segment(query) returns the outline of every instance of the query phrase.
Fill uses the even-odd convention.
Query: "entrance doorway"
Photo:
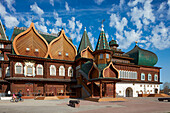
[[[126,90],[126,97],[133,97],[133,91],[131,87],[128,87]]]
[[[158,89],[156,87],[155,92],[155,94],[158,94]]]

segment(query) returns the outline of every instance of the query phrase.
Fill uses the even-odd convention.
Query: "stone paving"
[[[143,98],[139,97],[137,98],[125,98],[129,100],[128,101],[122,102],[94,102],[82,100],[80,100],[80,107],[78,108],[73,108],[67,105],[70,99],[54,100],[37,100],[29,99],[23,101],[25,102],[19,102],[15,103],[7,101],[4,101],[0,100],[0,113],[88,113],[113,113],[170,113],[170,102],[159,102],[156,97],[151,97]]]

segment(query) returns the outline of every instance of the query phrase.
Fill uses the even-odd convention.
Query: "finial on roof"
[[[103,23],[105,20],[106,19],[102,20],[102,24],[101,27],[102,27],[101,31],[104,31],[104,27]]]
[[[138,41],[135,41],[135,42],[137,46]]]
[[[84,27],[84,31],[86,31],[86,27]]]
[[[112,35],[112,40],[114,40],[113,36]]]

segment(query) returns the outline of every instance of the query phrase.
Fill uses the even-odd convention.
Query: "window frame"
[[[152,81],[152,76],[149,72],[148,77],[148,81]],[[150,78],[150,79],[149,80],[149,78]]]
[[[23,66],[20,62],[16,62],[15,65],[15,74],[23,74]],[[20,66],[21,69],[20,70],[22,71],[18,72],[17,71],[17,70],[16,66]]]
[[[68,77],[74,77],[73,76],[73,68],[70,66],[68,69]],[[70,70],[72,70],[71,76],[70,75]]]
[[[156,73],[154,76],[154,81],[158,81],[158,75]],[[157,76],[157,80],[156,78]]]
[[[100,59],[103,59],[103,54],[101,52],[100,57]],[[101,58],[101,56],[102,56],[102,57]]]
[[[39,64],[36,66],[36,74],[39,75],[43,75],[43,65]],[[39,69],[37,69],[41,67],[42,69],[40,73],[39,74]]]
[[[107,52],[106,57],[106,59],[109,59],[109,54]]]
[[[50,65],[50,76],[56,76],[56,66],[54,65]],[[52,73],[52,68],[54,68],[54,73]]]
[[[59,69],[59,76],[65,76],[65,70],[64,66],[60,66]],[[60,69],[63,69],[63,73],[61,72],[62,70]]]
[[[146,80],[145,79],[145,73],[141,73],[141,80]],[[144,76],[144,79],[143,78],[142,76]]]

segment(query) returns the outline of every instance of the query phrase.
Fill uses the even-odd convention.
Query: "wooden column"
[[[10,77],[13,77],[14,72],[13,74],[14,70],[14,66],[13,63],[14,65],[13,61],[14,60],[10,61]]]
[[[66,96],[66,84],[64,84],[64,96]]]
[[[45,83],[44,86],[44,96],[46,96],[47,88],[47,83]]]
[[[91,82],[91,98],[93,98],[93,83],[95,82]]]
[[[102,82],[100,80],[100,98],[102,98]]]
[[[107,96],[106,93],[107,89],[107,85],[108,84],[104,83],[104,94],[105,98]]]
[[[36,93],[36,85],[37,84],[33,83],[33,93],[34,97]]]
[[[116,98],[116,86],[115,85],[116,83],[114,81],[113,86],[113,98]]]
[[[13,80],[10,84],[11,95],[13,92],[14,94],[14,90],[13,87],[14,87],[13,84],[14,86]]]

